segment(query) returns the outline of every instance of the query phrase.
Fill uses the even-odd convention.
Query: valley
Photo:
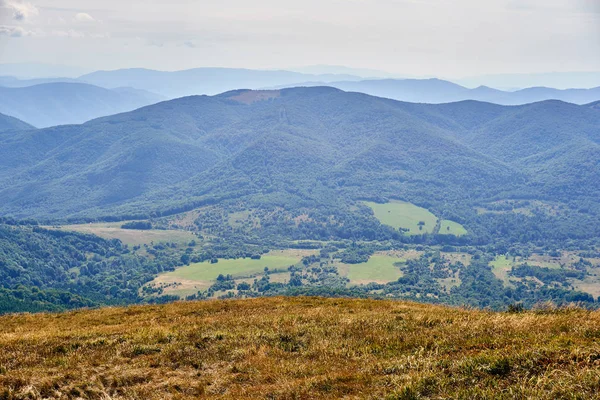
[[[15,120],[7,119],[7,131],[0,135],[0,206],[5,248],[1,312],[66,310],[86,306],[121,305],[185,300],[310,295],[385,298],[502,309],[518,304],[529,307],[548,300],[560,306],[574,302],[596,308],[600,213],[597,202],[599,171],[594,153],[600,151],[600,116],[594,108],[552,101],[512,107],[473,102],[434,105],[405,103],[324,87],[261,91],[239,90],[214,96],[186,97],[77,125],[23,131]],[[51,270],[47,269],[47,254],[57,254]]]

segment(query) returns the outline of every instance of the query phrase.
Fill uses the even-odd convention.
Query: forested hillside
[[[164,251],[155,251],[152,257],[141,257],[117,240],[105,240],[95,236],[44,229],[36,226],[20,224],[13,221],[0,221],[0,243],[0,313],[31,311],[56,311],[74,308],[113,304],[128,304],[140,301],[138,290],[158,273],[167,270],[172,270],[179,262],[172,254],[166,255]]]
[[[0,132],[16,130],[23,130],[36,129],[32,126],[18,119],[4,114],[0,114]]]
[[[328,226],[331,215],[348,227],[361,218],[360,200],[370,199],[383,203],[391,198],[408,201],[432,210],[438,216],[463,223],[475,240],[482,243],[496,236],[508,241],[531,240],[532,231],[540,239],[590,238],[598,235],[598,168],[600,114],[589,107],[551,101],[516,107],[506,107],[471,101],[441,105],[403,103],[330,88],[301,88],[276,91],[235,91],[212,97],[203,96],[183,98],[78,125],[26,132],[0,138],[0,210],[6,215],[37,218],[41,220],[145,218],[186,211],[205,204],[244,204],[246,209],[283,207],[294,216],[309,212]],[[558,212],[538,212],[525,219],[522,215],[475,212],[477,208],[489,210],[505,200],[540,201]],[[317,237],[336,237],[335,230],[327,230]],[[510,226],[510,232],[501,235],[502,226]],[[358,236],[365,238],[364,229],[357,229]],[[559,223],[560,229],[546,229]]]

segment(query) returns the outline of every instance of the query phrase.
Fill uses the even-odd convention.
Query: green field
[[[247,258],[243,259],[220,259],[218,263],[212,264],[209,262],[197,263],[182,267],[161,276],[164,277],[178,278],[193,281],[211,281],[216,279],[219,274],[228,275],[235,277],[244,277],[254,275],[263,272],[265,267],[272,269],[284,269],[299,262],[301,258],[283,255],[265,255],[259,260],[255,260]]]
[[[445,234],[449,234],[453,235],[458,236],[466,235],[468,233],[466,229],[460,224],[453,221],[447,220],[442,220],[441,222],[440,231],[439,233],[443,235]]]
[[[369,262],[357,264],[345,264],[340,267],[340,273],[344,275],[349,279],[351,284],[364,284],[372,282],[383,283],[394,281],[402,276],[402,271],[393,264],[406,261],[396,257],[381,255],[374,255],[370,257]]]
[[[422,208],[410,203],[398,201],[392,201],[384,204],[380,204],[372,202],[365,202],[363,203],[372,209],[377,219],[383,224],[391,226],[397,229],[400,228],[409,229],[408,234],[415,235],[433,232],[437,222],[436,216],[426,209]],[[424,222],[425,224],[420,230],[419,222]]]
[[[492,266],[492,271],[497,278],[503,281],[506,286],[514,286],[510,283],[508,273],[511,271],[513,263],[505,256],[499,256],[489,264]]]

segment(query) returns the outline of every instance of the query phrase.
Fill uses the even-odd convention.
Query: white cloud
[[[0,0],[0,8],[9,10],[9,12],[12,12],[12,18],[15,20],[22,21],[31,17],[39,14],[38,10],[33,4],[19,0]]]
[[[86,13],[77,13],[74,18],[78,22],[95,22],[95,20],[90,14]]]
[[[0,25],[0,36],[18,37],[33,36],[36,34],[32,31],[26,30],[21,27],[17,26],[10,26]]]

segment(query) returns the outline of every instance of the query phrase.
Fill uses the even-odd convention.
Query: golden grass
[[[345,299],[297,298],[263,298],[250,300],[183,302],[159,306],[140,306],[54,314],[4,316],[0,318],[0,399],[23,398],[165,399],[218,398],[304,399],[311,398],[364,398],[413,399],[426,398],[503,399],[536,398],[556,399],[599,398],[600,387],[600,312],[575,310],[514,314],[458,309],[404,302]]]

